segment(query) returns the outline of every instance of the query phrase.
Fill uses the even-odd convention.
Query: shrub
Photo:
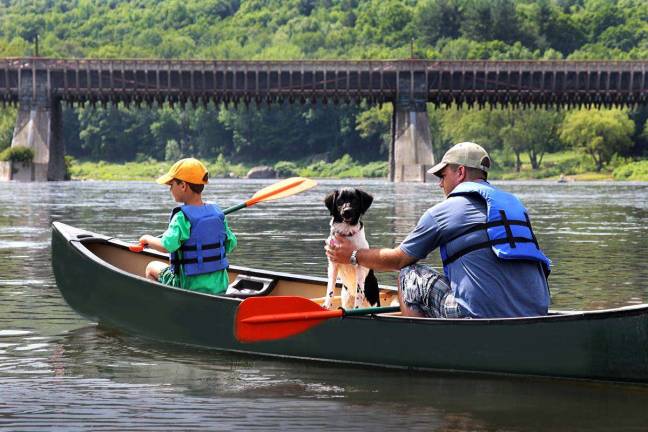
[[[386,177],[388,168],[387,162],[373,162],[365,166],[360,165],[347,154],[346,154],[339,159],[331,163],[323,161],[318,161],[307,166],[299,170],[299,175],[307,177],[334,178],[351,178],[374,177]]]
[[[206,165],[210,175],[210,178],[227,177],[233,176],[238,177],[244,177],[248,169],[240,164],[233,164],[227,161],[222,154],[219,154],[217,158],[212,162],[207,162]]]
[[[279,161],[274,165],[274,169],[277,173],[278,177],[292,177],[297,175],[298,171],[298,167],[294,162],[286,161]]]
[[[17,146],[15,147],[11,147],[6,149],[0,153],[0,160],[4,161],[19,162],[31,162],[35,155],[33,149],[27,147],[21,146]]]
[[[165,148],[165,154],[164,158],[166,162],[167,161],[174,162],[182,158],[182,153],[179,145],[177,141],[173,139],[167,141]]]
[[[362,177],[375,178],[387,177],[389,168],[389,163],[385,161],[375,161],[377,162],[372,162],[368,164],[362,168]]]
[[[66,180],[70,180],[71,178],[71,171],[73,166],[77,163],[76,159],[73,156],[67,155],[64,156],[65,172],[64,179]]]
[[[613,175],[614,179],[618,180],[641,181],[648,181],[648,160],[643,160],[641,161],[635,162],[627,164],[620,166],[613,171]]]
[[[140,163],[157,163],[157,161],[153,158],[143,153],[142,153],[137,152],[135,156],[135,162]]]

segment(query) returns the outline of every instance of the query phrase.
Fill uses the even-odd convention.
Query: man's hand
[[[350,257],[355,247],[348,239],[342,236],[337,236],[327,244],[325,246],[326,255],[331,262],[341,264],[350,264]]]

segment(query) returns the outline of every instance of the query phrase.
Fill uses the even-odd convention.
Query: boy
[[[176,287],[213,294],[220,294],[226,291],[228,284],[228,277],[227,273],[228,261],[226,257],[237,245],[237,239],[229,228],[224,215],[218,206],[204,203],[201,196],[204,186],[208,181],[208,172],[201,162],[193,158],[186,158],[175,163],[166,174],[157,179],[157,183],[169,185],[171,194],[175,201],[183,204],[172,211],[168,228],[160,238],[150,235],[143,235],[140,239],[141,243],[159,251],[170,253],[170,263],[151,261],[146,268],[146,278]]]

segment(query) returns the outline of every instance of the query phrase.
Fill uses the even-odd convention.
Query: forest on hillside
[[[280,59],[400,59],[414,57],[424,59],[648,59],[648,2],[644,0],[0,0],[0,57],[34,55],[37,36],[40,56],[67,58]],[[66,153],[80,159],[119,162],[137,160],[171,160],[190,155],[208,159],[223,158],[236,162],[333,161],[347,154],[359,162],[386,160],[392,106],[355,105],[325,106],[308,104],[252,107],[213,106],[180,108],[66,107],[64,113]],[[539,169],[546,153],[572,149],[583,154],[597,172],[615,161],[648,158],[648,108],[597,110],[472,110],[461,106],[450,109],[428,107],[436,157],[454,142],[471,139],[486,145],[500,165],[519,169],[522,156]],[[5,108],[0,111],[0,151],[10,145],[16,109]]]

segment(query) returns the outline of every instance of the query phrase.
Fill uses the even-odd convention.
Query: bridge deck
[[[428,102],[438,104],[465,103],[471,104],[577,105],[583,104],[608,105],[645,104],[648,98],[648,61],[437,61],[415,60],[377,61],[210,61],[82,59],[70,60],[39,58],[0,58],[0,100],[11,103],[33,100],[46,89],[48,97],[73,103],[96,102],[102,103],[227,102],[261,103],[321,101],[348,102],[365,100],[369,103],[393,102],[397,103]]]

